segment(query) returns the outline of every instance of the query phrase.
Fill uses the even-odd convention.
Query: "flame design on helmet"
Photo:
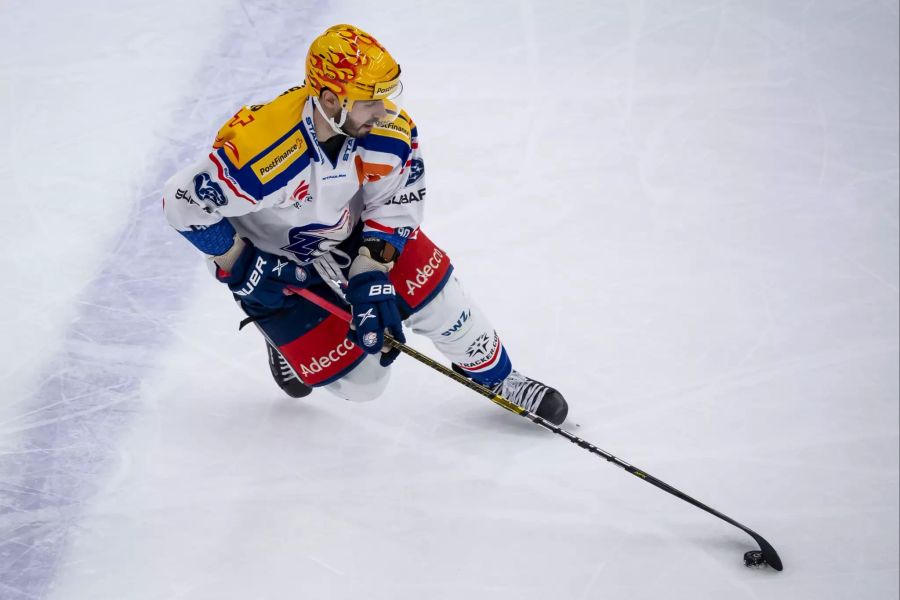
[[[329,89],[343,100],[363,100],[372,99],[376,84],[396,79],[400,72],[400,67],[389,53],[373,36],[354,26],[346,24],[331,27],[313,41],[308,52],[306,64],[306,85],[311,95],[317,95],[324,89]]]

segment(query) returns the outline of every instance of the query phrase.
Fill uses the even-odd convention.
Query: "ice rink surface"
[[[0,4],[0,173],[2,180],[0,402],[0,596],[1,600],[547,599],[882,600],[898,597],[898,9],[897,2],[477,2],[465,3],[134,0],[122,3],[39,1]],[[237,332],[239,313],[193,249],[164,222],[159,200],[163,180],[208,146],[220,124],[242,105],[265,101],[302,80],[302,62],[311,37],[341,21],[373,32],[402,63],[408,110],[419,126],[430,181],[425,229],[452,257],[459,276],[497,325],[517,369],[559,387],[572,405],[568,429],[755,529],[779,549],[785,572],[747,570],[740,558],[754,543],[740,531],[642,482],[403,357],[396,362],[386,396],[370,404],[348,404],[320,391],[299,402],[284,397],[269,377],[262,339],[250,328]]]

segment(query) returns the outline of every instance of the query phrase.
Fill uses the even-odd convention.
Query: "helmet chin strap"
[[[346,133],[340,128],[345,124],[348,114],[348,113],[342,106],[339,115],[341,120],[337,121],[330,117],[326,114],[318,98],[319,97],[313,97],[313,102],[320,115],[327,123],[335,134],[346,135]]]

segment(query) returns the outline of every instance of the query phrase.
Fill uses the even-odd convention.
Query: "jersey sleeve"
[[[401,251],[405,245],[407,239],[420,224],[424,215],[425,182],[424,163],[419,146],[417,128],[406,113],[402,112],[399,118],[390,124],[377,127],[368,135],[360,139],[360,146],[366,150],[357,157],[357,171],[363,186],[363,208],[364,235],[384,239]]]
[[[268,104],[245,106],[219,129],[211,151],[208,155],[211,181],[219,185],[229,202],[229,210],[252,212],[255,205],[267,201],[272,204],[283,197],[287,183],[311,164],[309,148],[310,142],[305,133],[301,122],[303,109],[307,96],[302,86],[288,90]]]
[[[235,231],[228,218],[241,216],[279,204],[286,194],[284,187],[289,180],[309,165],[308,143],[301,130],[299,116],[306,97],[302,88],[292,88],[268,104],[243,107],[219,130],[212,148],[206,157],[175,174],[165,185],[164,208],[169,223],[201,251],[211,255],[218,255],[230,249]]]
[[[163,206],[167,222],[203,253],[214,256],[222,254],[232,246],[235,230],[227,218],[240,216],[260,209],[261,203],[246,203],[228,193],[214,177],[213,173],[214,167],[208,159],[202,159],[180,170],[167,181],[164,188]]]

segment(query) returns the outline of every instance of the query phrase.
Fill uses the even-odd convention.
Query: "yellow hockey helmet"
[[[325,89],[329,89],[337,95],[344,110],[349,111],[355,101],[383,100],[389,121],[395,119],[400,110],[399,100],[402,89],[400,78],[400,66],[391,55],[373,36],[354,26],[347,24],[331,26],[312,42],[307,56],[305,73],[306,77],[305,84],[311,96],[315,98]]]

